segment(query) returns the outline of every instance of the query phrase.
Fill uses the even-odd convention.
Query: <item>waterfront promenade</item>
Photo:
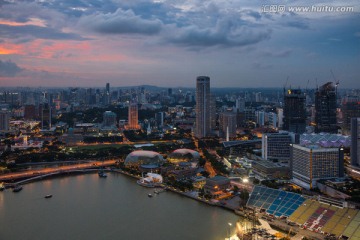
[[[116,160],[107,160],[103,161],[95,161],[70,165],[54,167],[52,167],[41,169],[30,170],[19,172],[4,174],[0,176],[0,181],[7,182],[14,182],[22,179],[29,178],[39,177],[53,174],[78,170],[82,170],[94,168],[104,167],[108,167],[116,164]]]

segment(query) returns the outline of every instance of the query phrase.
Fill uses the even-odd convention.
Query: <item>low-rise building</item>
[[[272,162],[270,161],[263,160],[261,161],[253,161],[252,164],[252,172],[259,177],[265,179],[289,178],[291,176],[291,172],[289,167],[281,164]]]
[[[214,197],[221,195],[227,189],[229,189],[230,185],[230,179],[226,177],[222,176],[215,176],[215,177],[207,179],[205,184],[204,186],[204,190],[205,194],[208,194]]]

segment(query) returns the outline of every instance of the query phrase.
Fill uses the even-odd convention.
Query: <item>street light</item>
[[[228,224],[229,226],[229,240],[230,240],[231,236],[231,229],[232,223],[229,222]]]

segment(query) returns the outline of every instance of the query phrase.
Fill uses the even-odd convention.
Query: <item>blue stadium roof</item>
[[[268,214],[271,214],[277,217],[284,216],[289,217],[305,200],[305,198],[298,194],[275,189],[268,188],[263,186],[255,186],[255,187],[250,195],[249,199],[246,206],[265,209]]]

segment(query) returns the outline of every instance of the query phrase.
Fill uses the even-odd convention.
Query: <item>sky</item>
[[[312,88],[330,81],[339,81],[339,88],[360,88],[360,1],[356,0],[183,0],[37,0],[0,0],[0,86],[5,87],[15,86],[30,87],[101,87],[108,83],[113,87],[143,85],[153,85],[165,87],[195,87],[196,77],[202,75],[210,76],[212,87],[293,87]],[[309,11],[294,11],[293,7],[308,7]],[[351,7],[347,12],[343,7]]]

